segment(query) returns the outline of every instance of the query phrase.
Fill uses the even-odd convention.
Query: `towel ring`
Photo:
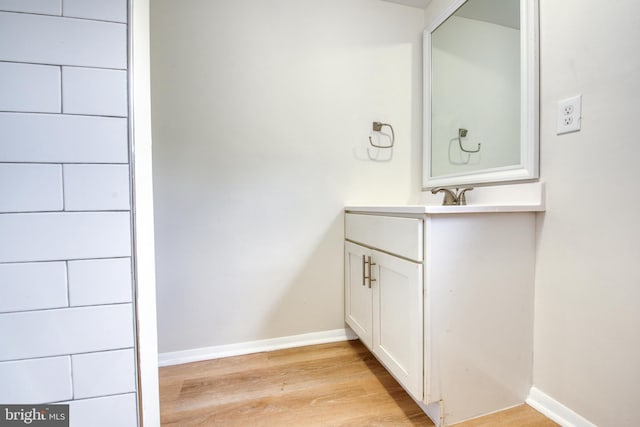
[[[374,143],[370,135],[369,138],[370,145],[376,148],[391,148],[394,146],[395,136],[393,128],[390,124],[379,122],[373,122],[372,127],[373,131],[377,132],[381,132],[383,127],[389,127],[389,128],[391,132],[391,144],[389,145],[381,145]]]
[[[481,143],[477,143],[477,148],[474,150],[469,150],[464,148],[462,144],[462,138],[465,138],[467,134],[468,130],[463,128],[460,128],[458,134],[458,138],[457,138],[459,145],[461,151],[465,153],[477,153],[480,151],[481,147]]]

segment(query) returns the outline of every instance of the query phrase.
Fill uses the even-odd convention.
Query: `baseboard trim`
[[[357,335],[349,328],[345,328],[284,337],[239,343],[226,345],[214,346],[180,351],[160,353],[158,357],[158,363],[159,367],[175,365],[199,361],[208,360],[275,350],[327,343],[357,339]]]
[[[592,423],[572,410],[550,396],[535,387],[532,387],[528,397],[526,403],[550,419],[564,427],[597,427]]]

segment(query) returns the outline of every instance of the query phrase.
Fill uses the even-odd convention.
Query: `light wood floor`
[[[359,341],[348,341],[172,366],[160,369],[161,422],[163,426],[324,426],[433,426],[431,422],[415,403]],[[512,409],[456,425],[460,427],[493,427],[508,426],[541,427],[557,425],[525,404]]]

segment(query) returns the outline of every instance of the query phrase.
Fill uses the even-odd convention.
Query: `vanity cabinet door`
[[[423,285],[421,264],[376,251],[372,251],[372,257],[375,264],[372,284],[373,296],[373,353],[416,400],[422,400],[423,392]]]
[[[372,295],[371,282],[367,279],[368,273],[368,263],[371,259],[372,251],[362,246],[349,242],[345,242],[345,321],[359,337],[362,342],[372,351]]]

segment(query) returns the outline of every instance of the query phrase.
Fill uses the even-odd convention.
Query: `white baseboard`
[[[262,340],[240,343],[200,348],[180,351],[160,353],[158,357],[158,364],[160,367],[213,359],[290,348],[334,342],[357,339],[357,335],[349,328],[340,329]]]
[[[564,427],[595,427],[597,426],[545,393],[533,386],[525,403],[537,410],[550,419]]]

